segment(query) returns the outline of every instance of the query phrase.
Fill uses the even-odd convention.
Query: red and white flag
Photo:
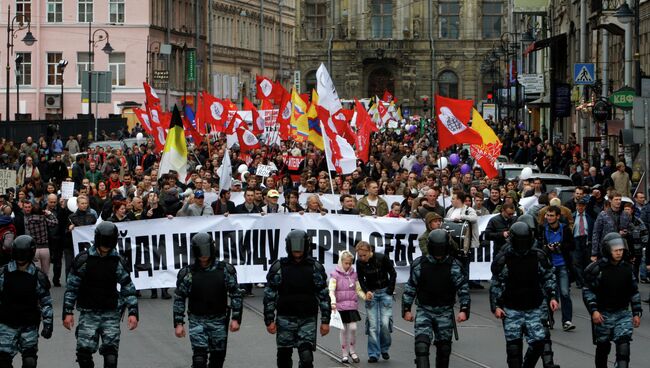
[[[243,111],[251,111],[252,115],[252,132],[255,136],[264,133],[265,127],[265,121],[263,117],[261,117],[256,107],[248,98],[244,97],[243,106]]]
[[[223,132],[225,129],[225,124],[229,115],[229,110],[228,103],[217,98],[205,92],[203,92],[196,118],[199,123],[199,132],[203,132],[206,124],[210,125],[213,131]]]
[[[337,133],[348,141],[352,145],[354,145],[357,138],[356,133],[352,129],[349,123],[353,115],[353,110],[348,110],[342,109],[337,112],[331,116],[334,124],[336,128]]]
[[[229,135],[234,134],[238,130],[240,126],[243,126],[247,128],[247,124],[244,120],[239,114],[240,113],[236,112],[235,113],[230,120],[226,125],[224,131],[224,133]]]
[[[289,140],[290,130],[290,123],[293,107],[291,101],[291,94],[283,88],[282,91],[283,95],[280,103],[278,116],[277,121],[279,128],[279,135],[280,139],[285,140]]]
[[[436,118],[440,152],[453,144],[482,144],[483,140],[481,134],[467,125],[470,120],[473,104],[473,100],[458,100],[436,95],[435,98]]]
[[[254,149],[260,148],[261,145],[257,137],[243,125],[240,125],[236,130],[238,140],[241,152],[248,152]]]
[[[323,138],[326,160],[329,170],[334,171],[346,175],[352,173],[356,168],[357,157],[351,145],[343,138],[337,134],[333,128],[334,124],[331,119],[329,112],[323,106],[317,106],[318,115],[321,122],[321,129],[324,131]]]
[[[257,91],[256,95],[257,99],[262,100],[272,100],[276,101],[282,99],[281,92],[278,87],[279,83],[271,81],[269,78],[262,76],[257,75],[256,78]]]
[[[144,89],[146,98],[146,104],[152,106],[161,104],[160,103],[160,99],[155,91],[147,82],[143,82]]]
[[[357,157],[365,163],[368,163],[370,148],[370,137],[372,132],[377,132],[378,128],[377,127],[363,105],[355,98],[355,105],[357,116],[357,128],[356,151]]]
[[[150,119],[149,115],[146,110],[143,110],[138,108],[134,108],[133,111],[145,132],[149,135],[153,135],[153,128]]]

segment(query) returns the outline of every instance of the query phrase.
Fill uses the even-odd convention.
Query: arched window
[[[306,93],[311,93],[312,89],[316,89],[317,84],[316,71],[311,71],[305,74],[305,83]]]
[[[458,98],[458,77],[454,72],[450,71],[444,71],[439,75],[438,80],[439,94],[442,96],[452,98]]]

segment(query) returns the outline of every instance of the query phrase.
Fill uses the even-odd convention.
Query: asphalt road
[[[191,350],[188,338],[178,339],[173,334],[171,300],[150,300],[148,291],[143,291],[143,296],[140,300],[140,323],[136,331],[128,331],[123,322],[119,361],[119,366],[123,368],[185,368],[191,366]],[[487,290],[472,291],[472,313],[469,321],[459,325],[460,341],[454,341],[451,366],[456,368],[489,367],[505,367],[505,346],[501,322],[495,319],[489,310],[488,294]],[[275,337],[267,333],[259,312],[262,308],[262,289],[254,289],[255,296],[246,298],[242,327],[239,332],[230,334],[226,367],[273,367],[275,363]],[[571,332],[562,332],[558,321],[552,333],[556,362],[563,368],[581,368],[593,366],[594,347],[591,341],[590,321],[579,292],[574,287],[573,292],[575,330]],[[413,366],[413,324],[401,319],[399,308],[401,289],[398,285],[394,313],[394,329],[390,360],[371,365],[367,363],[366,340],[362,327],[363,321],[357,334],[357,350],[362,360],[359,364],[347,365],[355,367],[404,367]],[[39,366],[51,368],[66,368],[75,367],[75,343],[74,332],[65,330],[61,323],[61,307],[64,288],[52,288],[55,311],[55,326],[53,338],[48,340],[41,339],[39,347]],[[340,356],[338,330],[332,329],[329,335],[318,339],[318,349],[315,355],[315,367],[345,367],[339,362]],[[647,366],[650,361],[650,319],[645,319],[640,328],[634,331],[631,367]],[[650,287],[641,284],[642,298],[647,299]],[[97,367],[103,366],[101,356],[94,355]],[[434,367],[435,347],[432,347],[431,363]],[[613,367],[614,348],[609,360]],[[14,361],[15,366],[20,366],[18,356]],[[297,366],[297,354],[294,354],[294,366]],[[555,319],[561,319],[558,311]]]

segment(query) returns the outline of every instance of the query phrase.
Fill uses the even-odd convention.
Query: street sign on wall
[[[525,94],[539,94],[544,93],[544,78],[543,74],[520,74],[517,78],[519,83],[524,86],[525,90]]]

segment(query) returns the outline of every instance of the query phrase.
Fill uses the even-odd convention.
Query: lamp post
[[[60,96],[61,110],[61,120],[65,120],[64,113],[64,72],[68,64],[68,60],[63,59],[59,61],[57,65],[59,69],[61,77],[61,92]]]
[[[31,32],[31,23],[29,20],[26,25],[23,21],[23,17],[20,13],[12,18],[11,15],[10,6],[8,6],[7,41],[6,73],[6,121],[10,122],[10,101],[9,92],[10,82],[9,84],[10,76],[10,56],[13,52],[14,45],[13,41],[17,36],[18,31],[27,29],[27,32],[22,41],[25,45],[30,46],[34,44],[37,41]],[[17,27],[15,27],[15,22],[18,21]]]
[[[21,65],[23,61],[23,59],[22,55],[18,55],[15,59],[15,64],[16,70],[15,68],[16,90],[16,102],[17,106],[16,113],[17,115],[20,114],[20,109],[19,88],[19,77],[21,74]]]
[[[624,26],[625,31],[624,42],[624,82],[625,86],[630,86],[632,82],[632,23],[634,19],[634,14],[627,3],[628,2],[623,2],[621,6],[616,10],[615,16]],[[624,111],[624,129],[632,129],[632,120],[631,111]],[[631,145],[625,145],[624,149],[625,155],[625,160],[627,165],[631,167],[632,161]]]
[[[88,32],[89,37],[88,42],[89,46],[88,51],[89,60],[88,87],[88,107],[89,115],[91,115],[92,95],[92,72],[94,60],[94,49],[99,42],[106,41],[105,46],[101,49],[105,54],[109,54],[113,52],[113,49],[110,44],[109,39],[109,35],[107,31],[103,29],[96,29],[93,33],[92,28],[92,24],[93,23],[89,22],[89,27]],[[95,114],[94,139],[97,140],[97,114]]]

